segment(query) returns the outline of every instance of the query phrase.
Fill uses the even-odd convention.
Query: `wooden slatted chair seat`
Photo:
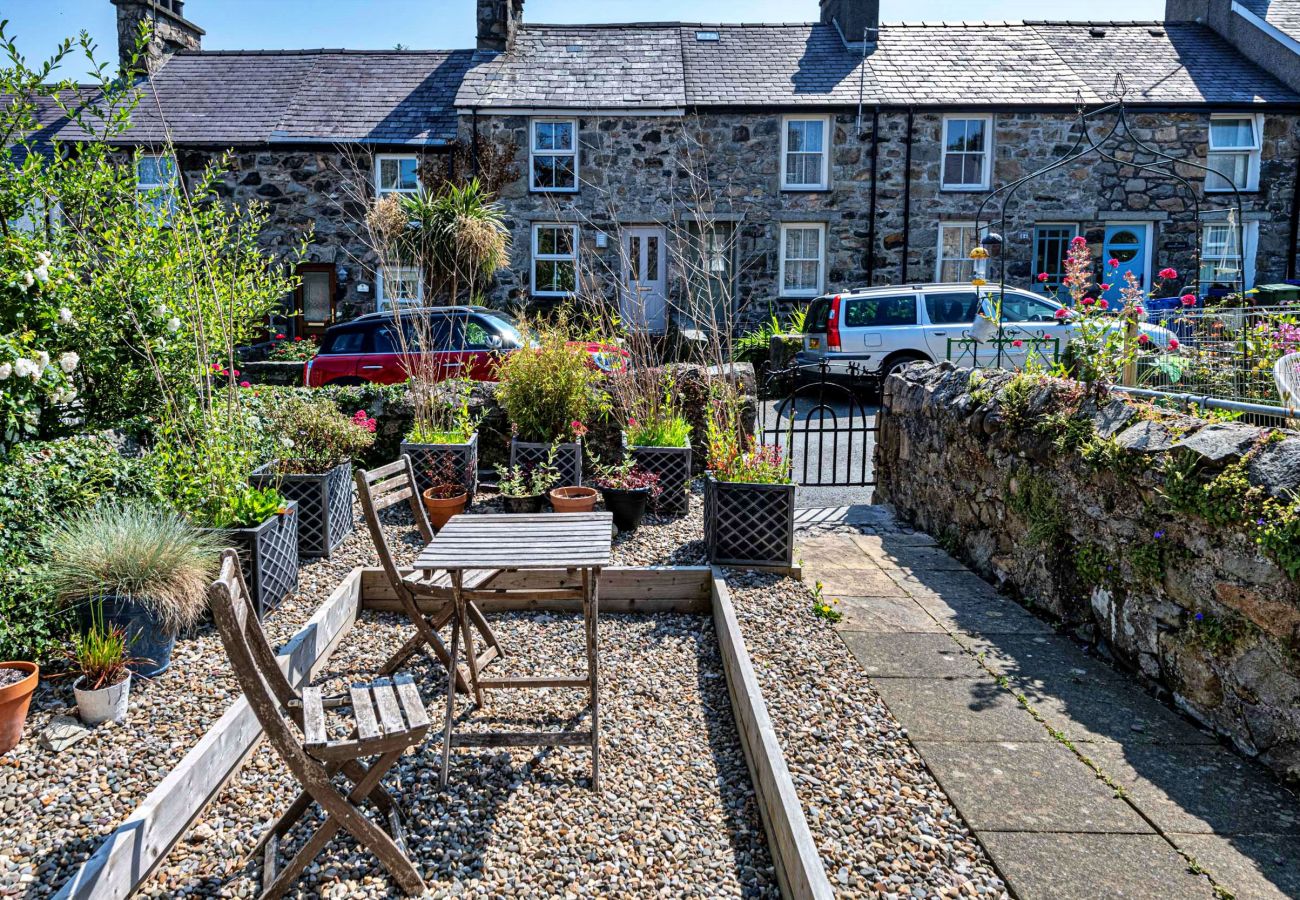
[[[413,465],[408,454],[398,460],[370,471],[357,470],[354,474],[359,499],[380,563],[405,613],[415,628],[415,634],[381,666],[380,674],[390,675],[397,671],[416,653],[427,647],[447,670],[452,670],[450,655],[438,632],[452,619],[451,580],[447,572],[404,572],[397,566],[379,518],[379,512],[406,501],[425,544],[432,541],[434,534],[419,496]],[[468,613],[474,626],[484,639],[485,649],[475,662],[481,668],[504,654],[498,638],[475,605]],[[479,569],[472,574],[476,587],[486,587],[500,571]],[[468,693],[470,689],[469,677],[460,667],[454,667],[456,689]],[[426,613],[420,609],[420,600],[441,601],[441,605]]]
[[[286,812],[264,832],[257,849],[263,852],[263,900],[280,897],[341,828],[353,836],[360,846],[369,848],[405,894],[418,895],[425,892],[423,879],[407,857],[401,823],[394,800],[379,782],[407,749],[423,742],[430,720],[410,677],[354,686],[347,698],[322,698],[319,688],[307,687],[300,693],[288,682],[263,631],[243,579],[236,550],[224,550],[219,575],[208,591],[209,602],[234,674],[270,745],[303,788]],[[298,822],[314,801],[324,810],[325,819],[282,870],[277,866],[279,840]],[[332,740],[327,737],[326,709],[338,710],[351,707],[352,723],[347,739]],[[357,804],[369,800],[387,820],[391,835],[366,816]],[[341,789],[338,780],[345,779],[351,784]]]

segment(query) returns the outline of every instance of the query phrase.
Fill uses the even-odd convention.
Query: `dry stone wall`
[[[1300,780],[1300,558],[1295,492],[1300,489],[1300,435],[1238,422],[1210,422],[1117,399],[1089,400],[1076,383],[1024,375],[959,369],[944,364],[913,366],[886,382],[880,439],[876,449],[877,501],[891,504],[902,518],[933,534],[1001,588],[1107,652],[1153,689],[1290,780]]]

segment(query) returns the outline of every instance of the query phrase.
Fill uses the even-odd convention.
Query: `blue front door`
[[[1112,310],[1118,309],[1121,301],[1121,289],[1126,283],[1125,273],[1131,271],[1141,286],[1146,289],[1146,273],[1148,230],[1144,223],[1106,225],[1103,253],[1101,282],[1110,286],[1102,295],[1109,303]],[[1118,268],[1110,267],[1111,259],[1118,260]]]

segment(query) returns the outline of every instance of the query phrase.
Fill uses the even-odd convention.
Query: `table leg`
[[[458,574],[453,590],[457,597],[457,626],[461,630],[465,646],[470,685],[473,691],[475,706],[481,710],[484,706],[484,692],[479,683],[478,658],[475,650],[468,609],[468,603],[464,600]]]
[[[583,572],[583,586],[587,641],[588,671],[590,686],[591,721],[592,745],[592,787],[595,792],[600,793],[601,789],[599,765],[599,673],[598,650],[599,583],[601,570],[599,566]]]
[[[458,670],[457,655],[459,647],[461,593],[462,573],[455,569],[451,574],[453,586],[453,625],[449,650],[448,681],[448,690],[442,748],[442,755],[439,785],[441,790],[446,788],[448,780],[451,737],[455,711],[456,677]]]

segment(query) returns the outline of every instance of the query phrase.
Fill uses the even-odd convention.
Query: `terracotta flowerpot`
[[[0,669],[15,669],[25,673],[26,677],[16,683],[0,687],[0,754],[6,753],[20,742],[27,712],[35,689],[39,680],[39,667],[34,663],[22,661],[9,661],[0,663]]]
[[[594,488],[579,486],[569,486],[554,489],[549,492],[549,496],[552,507],[556,513],[575,512],[591,512],[594,508],[599,493]]]
[[[434,488],[429,488],[422,492],[422,500],[431,525],[435,531],[440,531],[446,524],[452,516],[462,513],[468,500],[468,493],[462,493],[452,498],[441,498],[433,496]]]

